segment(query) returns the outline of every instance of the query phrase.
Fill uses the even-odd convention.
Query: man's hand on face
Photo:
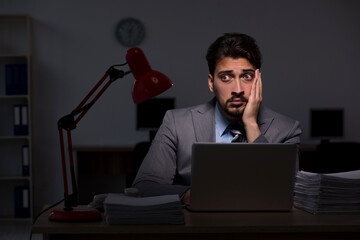
[[[247,137],[247,141],[250,143],[254,141],[261,133],[257,123],[257,119],[258,113],[262,99],[262,87],[261,74],[258,68],[255,72],[255,78],[253,82],[251,92],[248,101],[244,110],[242,119],[245,127]]]

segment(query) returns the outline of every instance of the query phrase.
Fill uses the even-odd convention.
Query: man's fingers
[[[251,93],[252,96],[253,94],[253,100],[256,101],[261,101],[262,99],[262,87],[261,74],[259,70],[260,69],[256,69],[255,73],[255,77],[252,88]]]
[[[258,97],[261,102],[262,100],[262,84],[261,73],[259,72],[257,83],[258,87],[257,86]]]

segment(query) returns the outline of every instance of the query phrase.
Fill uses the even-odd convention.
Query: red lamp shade
[[[126,57],[127,62],[135,78],[135,81],[133,86],[132,95],[134,103],[137,104],[143,102],[152,98],[160,94],[170,88],[173,84],[171,80],[167,76],[160,72],[151,69],[150,65],[141,49],[137,48],[132,48],[128,50]]]

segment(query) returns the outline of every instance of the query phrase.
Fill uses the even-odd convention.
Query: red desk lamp
[[[134,103],[137,104],[156,96],[170,88],[173,84],[169,78],[160,72],[152,70],[142,50],[138,48],[132,48],[127,51],[126,59],[127,63],[112,66],[107,70],[105,74],[80,103],[71,113],[61,118],[57,123],[59,133],[64,189],[64,208],[60,210],[53,210],[48,219],[55,221],[95,221],[101,219],[101,214],[97,210],[76,208],[78,200],[78,194],[75,174],[71,136],[71,131],[76,128],[76,125],[112,83],[116,80],[132,72],[135,78],[132,93]],[[67,172],[64,137],[63,130],[67,132],[67,138],[69,165],[72,193],[69,193],[67,178]],[[127,65],[129,65],[131,71],[127,71],[117,70],[115,67]],[[108,77],[110,78],[98,92],[93,99],[89,101],[91,97],[103,84]]]

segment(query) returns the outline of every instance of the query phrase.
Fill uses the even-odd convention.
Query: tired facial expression
[[[225,57],[218,62],[215,68],[214,77],[210,73],[208,76],[208,85],[211,92],[215,94],[218,104],[220,112],[231,122],[241,120],[242,116],[250,95],[253,82],[255,78],[255,69],[251,63],[245,58],[239,58],[235,59],[230,57]]]

